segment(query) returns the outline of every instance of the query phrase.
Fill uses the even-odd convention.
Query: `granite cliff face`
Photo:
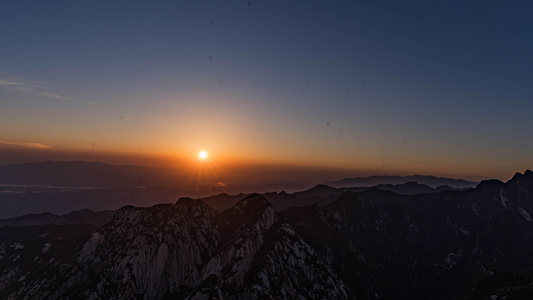
[[[264,197],[254,194],[242,200],[231,209],[221,212],[215,211],[200,201],[183,198],[173,205],[157,205],[150,208],[125,207],[117,211],[112,221],[94,232],[84,244],[78,244],[79,251],[41,262],[46,266],[40,275],[24,277],[33,270],[22,271],[11,265],[14,271],[3,274],[3,295],[15,298],[81,298],[94,299],[129,298],[160,299],[165,297],[192,298],[197,299],[206,298],[281,297],[292,298],[302,294],[312,293],[316,296],[348,297],[343,284],[314,250],[299,237],[289,224],[277,221],[272,207]],[[24,249],[24,244],[10,244],[6,246],[15,251]],[[23,282],[16,288],[12,286],[13,281]],[[34,261],[45,259],[40,255],[36,255]],[[288,281],[283,275],[292,275],[296,275]],[[49,242],[43,244],[42,248],[51,247]]]
[[[202,201],[184,198],[173,204],[162,204],[146,208],[125,207],[115,212],[112,220],[100,227],[85,224],[8,227],[0,228],[0,298],[13,299],[246,299],[392,299],[425,299],[429,298],[472,299],[518,297],[532,294],[533,238],[533,172],[515,175],[509,182],[484,181],[475,189],[406,196],[376,189],[356,193],[348,191],[326,206],[295,207],[277,213],[265,197],[255,194],[245,197],[234,206],[224,211],[213,210]]]

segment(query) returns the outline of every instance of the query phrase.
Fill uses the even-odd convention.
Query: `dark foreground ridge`
[[[0,298],[26,299],[299,299],[518,299],[533,295],[533,173],[516,174],[507,184],[496,180],[482,182],[474,189],[463,191],[452,190],[426,194],[406,195],[375,189],[358,192],[348,191],[328,205],[296,207],[277,212],[264,195],[254,194],[246,196],[230,209],[218,211],[199,200],[183,198],[172,204],[160,204],[145,209],[128,206],[116,211],[111,221],[102,226],[81,224],[5,227],[0,228]]]

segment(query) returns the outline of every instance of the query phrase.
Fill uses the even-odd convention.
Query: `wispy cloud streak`
[[[0,87],[10,90],[18,92],[41,96],[49,98],[54,99],[79,103],[93,106],[97,105],[96,103],[62,95],[50,92],[46,88],[46,84],[42,82],[23,80],[15,78],[0,74]]]
[[[0,140],[0,144],[4,144],[16,146],[31,148],[40,149],[51,149],[51,147],[50,146],[39,143],[22,143],[12,142],[8,141]]]

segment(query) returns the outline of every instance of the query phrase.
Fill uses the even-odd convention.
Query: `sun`
[[[199,159],[204,160],[206,160],[208,156],[208,153],[207,152],[202,150],[202,152],[201,150],[198,154]]]

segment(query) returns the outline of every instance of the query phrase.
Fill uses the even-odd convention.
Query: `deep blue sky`
[[[3,147],[22,147],[45,151],[107,151],[186,157],[204,148],[222,160],[281,163],[349,168],[379,173],[427,173],[468,177],[506,177],[533,166],[533,17],[533,4],[527,1],[265,1],[5,1],[0,12],[0,140]]]

